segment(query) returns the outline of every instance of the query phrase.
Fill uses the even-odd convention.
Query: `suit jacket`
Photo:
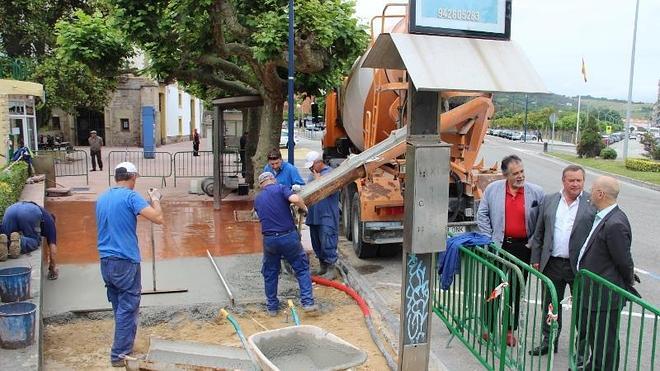
[[[628,219],[624,212],[617,206],[601,220],[588,241],[579,266],[580,269],[586,269],[631,292],[638,295],[637,291],[633,288],[634,278],[634,265],[631,253],[631,245],[632,233]],[[596,285],[590,290],[591,283],[586,279],[581,300],[584,308],[589,305],[589,296],[591,296],[591,310],[607,310],[618,309],[623,305],[623,301],[619,299],[618,295],[612,295],[612,301],[609,297],[609,290],[605,289],[600,290]],[[601,305],[597,308],[599,297]]]
[[[502,179],[491,183],[485,189],[483,198],[481,199],[477,213],[477,223],[481,233],[485,234],[497,243],[501,244],[504,238],[505,216],[505,195],[506,179]],[[535,228],[540,207],[543,201],[544,195],[543,189],[539,186],[529,182],[525,182],[524,189],[527,238],[532,236]]]
[[[539,216],[533,237],[530,243],[532,251],[531,264],[539,263],[542,273],[551,256],[554,246],[554,227],[557,209],[562,197],[561,192],[545,196],[545,197],[540,209]],[[573,224],[569,242],[569,256],[571,267],[574,273],[577,273],[577,259],[581,249],[590,232],[594,219],[597,210],[590,203],[590,194],[584,191],[580,197],[576,216]]]

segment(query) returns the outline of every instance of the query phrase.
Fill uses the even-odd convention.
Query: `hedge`
[[[634,158],[635,159],[627,159],[625,163],[626,168],[632,170],[636,171],[649,172],[660,172],[660,162],[651,160]]]
[[[6,167],[0,170],[0,219],[4,214],[5,210],[11,205],[19,200],[28,176],[27,165],[25,162],[21,161],[13,165],[9,170],[5,171]]]
[[[606,160],[612,160],[617,158],[617,151],[611,148],[607,147],[601,150],[600,155],[599,157]]]

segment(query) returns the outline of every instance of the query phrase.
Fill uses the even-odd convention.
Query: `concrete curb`
[[[378,314],[379,318],[383,325],[376,327],[379,333],[393,349],[395,353],[393,357],[398,358],[398,354],[396,354],[398,347],[399,319],[393,312],[387,309],[388,307],[384,300],[366,281],[359,272],[340,258],[336,264],[346,273],[347,283],[363,297],[372,311]],[[431,350],[430,355],[429,370],[440,371],[448,371],[447,366],[439,359],[435,353]]]
[[[587,166],[574,162],[563,159],[559,157],[554,156],[550,154],[540,152],[540,155],[558,160],[568,164],[572,164],[581,166],[588,170],[602,175],[606,175],[614,177],[620,180],[625,181],[644,188],[655,191],[660,191],[660,185],[655,184],[639,180],[625,176],[613,173],[607,172],[602,170]]]

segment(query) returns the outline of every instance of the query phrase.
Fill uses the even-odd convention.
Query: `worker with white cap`
[[[149,203],[138,193],[134,189],[139,174],[135,165],[129,162],[122,162],[115,167],[115,176],[116,186],[112,187],[99,196],[96,205],[97,242],[100,259],[101,273],[107,289],[107,296],[112,305],[115,323],[114,341],[111,350],[110,358],[112,367],[124,367],[124,357],[132,352],[137,328],[141,290],[140,253],[136,231],[137,225],[137,216],[141,215],[153,223],[163,224],[163,214],[160,204],[161,195],[160,190],[153,188],[148,191]]]
[[[305,312],[312,312],[318,309],[314,302],[308,258],[303,249],[293,217],[290,211],[290,204],[296,205],[303,214],[308,211],[301,197],[296,194],[287,186],[277,183],[273,174],[269,172],[263,172],[258,178],[258,182],[261,189],[254,202],[254,207],[260,220],[263,239],[263,247],[262,274],[264,278],[267,311],[269,315],[274,316],[278,314],[280,303],[277,297],[278,280],[281,266],[280,261],[283,257],[291,265],[299,285],[301,306]]]
[[[313,249],[319,261],[320,269],[317,273],[328,279],[334,279],[336,275],[335,265],[338,258],[337,251],[339,219],[339,192],[335,193],[319,201],[315,204],[310,206],[306,221],[310,229],[310,235]],[[332,169],[324,163],[323,159],[321,154],[315,151],[310,151],[306,157],[305,167],[311,171],[307,184],[329,173]]]

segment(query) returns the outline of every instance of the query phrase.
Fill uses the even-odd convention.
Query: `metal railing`
[[[110,185],[114,175],[114,169],[119,163],[128,161],[132,163],[137,167],[140,177],[146,177],[161,178],[161,186],[166,186],[166,178],[172,176],[172,154],[168,152],[148,152],[146,157],[144,151],[110,151],[107,156],[108,184]]]
[[[660,309],[637,296],[605,279],[587,270],[580,270],[575,280],[576,293],[573,297],[573,309],[570,340],[569,366],[572,371],[578,369],[578,363],[583,363],[585,370],[652,370],[660,368],[656,361],[656,351],[658,340]],[[584,343],[588,346],[575,346]],[[622,336],[625,341],[619,341]]]
[[[436,289],[433,300],[433,310],[445,324],[453,336],[447,342],[447,347],[456,336],[480,362],[485,368],[490,370],[503,369],[505,365],[506,353],[506,334],[502,329],[508,328],[510,319],[509,300],[510,290],[508,286],[506,274],[500,269],[483,257],[461,245],[460,250],[460,273],[455,276],[453,284],[446,290],[439,290],[441,275],[436,275]],[[493,284],[502,291],[495,297],[491,298]]]
[[[434,310],[447,326],[452,335],[448,343],[456,336],[465,344],[468,349],[487,369],[494,370],[514,369],[535,370],[551,370],[553,363],[554,347],[558,325],[556,321],[559,306],[555,288],[553,284],[547,277],[502,249],[497,244],[469,249],[460,246],[461,269],[449,290],[436,292],[434,303]],[[543,342],[546,335],[550,349],[547,357],[532,356],[528,353]],[[544,296],[548,294],[550,306],[542,306]],[[509,330],[516,340],[514,344],[507,339]],[[548,325],[548,334],[544,335],[542,327],[544,323]]]
[[[54,158],[54,163],[55,177],[85,176],[87,186],[89,183],[89,156],[87,152],[82,150],[75,150],[71,149],[66,151],[60,150],[42,150],[36,151],[36,156],[48,156]]]
[[[194,151],[183,151],[174,153],[173,158],[173,166],[174,186],[176,187],[178,178],[200,178],[213,177],[213,171],[214,157],[212,151],[198,151],[196,156]],[[238,176],[242,170],[242,163],[239,151],[227,148],[222,152],[222,163],[221,176],[225,177],[232,176]]]

